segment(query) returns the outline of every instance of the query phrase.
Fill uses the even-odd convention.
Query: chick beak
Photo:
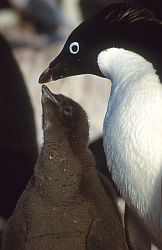
[[[60,102],[58,101],[56,97],[58,96],[54,94],[53,94],[46,85],[43,84],[42,87],[42,96],[48,98],[59,107],[60,106]]]

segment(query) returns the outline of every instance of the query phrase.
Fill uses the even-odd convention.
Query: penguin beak
[[[68,76],[68,71],[66,65],[66,61],[64,59],[64,55],[63,57],[61,53],[60,55],[55,58],[50,64],[48,68],[42,73],[39,79],[39,82],[40,84],[49,82],[53,80],[57,80],[65,77]]]
[[[39,79],[39,82],[40,84],[50,82],[48,81],[56,80],[67,77],[84,73],[84,72],[81,61],[79,61],[70,56],[68,56],[65,52],[61,52],[50,64],[48,68],[42,73]]]
[[[52,75],[53,69],[48,67],[41,75],[39,79],[39,83],[45,83],[49,82],[53,80],[52,77]]]
[[[48,98],[49,99],[55,104],[59,107],[60,105],[60,103],[57,99],[57,95],[51,92],[47,86],[43,84],[42,87],[42,98]]]

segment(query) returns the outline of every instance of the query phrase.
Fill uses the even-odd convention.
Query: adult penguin
[[[104,148],[108,165],[115,183],[121,195],[132,210],[136,214],[140,221],[144,226],[152,242],[160,248],[162,241],[162,229],[160,224],[161,210],[162,146],[162,86],[160,82],[162,81],[161,61],[162,55],[162,27],[160,23],[154,16],[152,12],[142,7],[126,4],[112,4],[78,26],[71,34],[68,38],[61,52],[50,64],[40,77],[40,83],[58,79],[69,76],[83,74],[92,74],[107,78],[112,81],[111,91],[108,108],[104,120],[103,130]]]

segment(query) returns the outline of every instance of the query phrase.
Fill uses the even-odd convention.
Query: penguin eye
[[[64,106],[63,110],[66,117],[67,116],[72,116],[73,110],[71,106]]]
[[[80,48],[79,43],[77,42],[72,42],[69,47],[70,53],[73,54],[77,54],[79,52]]]

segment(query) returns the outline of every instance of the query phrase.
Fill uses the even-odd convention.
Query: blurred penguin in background
[[[4,219],[8,219],[13,211],[17,201],[20,195],[25,188],[26,184],[33,173],[33,167],[37,158],[37,146],[35,124],[33,110],[23,77],[15,60],[9,45],[2,35],[0,35],[0,53],[1,57],[0,70],[0,137],[0,206],[0,214]]]
[[[9,2],[13,8],[14,8],[18,11],[22,18],[29,21],[33,24],[36,29],[38,33],[42,33],[48,35],[54,35],[59,27],[63,22],[63,17],[60,5],[57,0],[9,0]]]

